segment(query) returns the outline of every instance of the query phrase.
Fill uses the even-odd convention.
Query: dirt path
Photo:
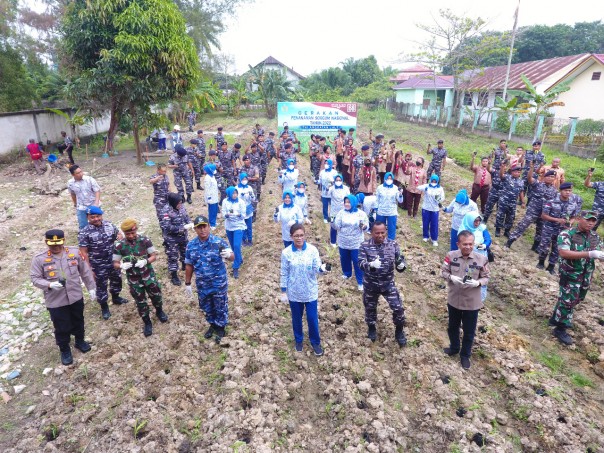
[[[421,221],[400,217],[398,238],[410,268],[396,279],[406,303],[409,345],[403,350],[394,343],[391,315],[385,303],[379,306],[378,342],[367,341],[361,298],[354,282],[341,282],[338,253],[328,245],[328,227],[321,221],[319,191],[309,186],[311,220],[309,241],[318,246],[324,260],[334,264],[334,272],[320,278],[320,325],[326,356],[316,359],[306,343],[304,353],[295,355],[288,307],[278,302],[278,277],[281,248],[280,229],[272,220],[272,212],[281,199],[272,162],[255,226],[253,248],[245,248],[240,280],[229,279],[230,323],[227,336],[220,346],[203,339],[205,324],[196,302],[185,298],[183,289],[169,284],[163,247],[155,266],[163,283],[168,324],[154,323],[154,336],[144,339],[134,304],[112,308],[112,320],[101,322],[98,305],[87,303],[87,332],[94,349],[85,356],[76,351],[74,367],[57,367],[58,355],[49,329],[12,364],[21,370],[20,378],[0,383],[13,399],[0,407],[0,450],[8,452],[37,451],[83,452],[328,451],[478,451],[478,433],[487,439],[486,451],[601,451],[604,445],[604,381],[594,372],[603,367],[604,327],[597,324],[603,298],[601,265],[592,291],[576,317],[577,348],[563,349],[553,341],[545,324],[556,293],[556,281],[548,274],[536,272],[526,241],[518,241],[510,252],[497,240],[487,308],[480,313],[472,370],[463,372],[457,361],[443,356],[441,349],[446,343],[446,295],[439,269],[448,241],[449,217],[441,217],[441,244],[436,250],[420,241]],[[15,294],[25,289],[32,252],[42,248],[42,232],[53,225],[65,228],[69,243],[75,243],[75,217],[65,194],[57,198],[29,194],[32,178],[12,177],[3,169],[3,194],[0,203],[12,217],[0,223],[1,256],[0,293],[4,306],[19,311]],[[138,217],[143,231],[160,247],[161,243],[148,177],[154,169],[134,166],[131,154],[125,154],[98,173],[108,220],[118,223],[126,216]],[[468,171],[449,165],[443,183],[449,200],[466,179]],[[200,192],[195,192],[189,214],[205,213]],[[249,129],[247,123],[223,121],[224,127],[235,132]],[[302,178],[310,181],[307,161],[301,158]],[[14,395],[12,385],[27,385],[20,394]],[[41,309],[38,322],[48,324]],[[215,233],[224,237],[222,226]]]

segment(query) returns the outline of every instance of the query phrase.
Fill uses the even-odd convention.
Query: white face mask
[[[335,186],[340,187],[342,186],[342,181],[335,181]]]
[[[388,185],[392,185],[393,183],[393,179],[388,178],[386,181],[387,186]]]
[[[295,166],[293,165],[289,165],[288,167],[290,170],[294,170]]]
[[[305,193],[305,189],[303,188],[299,188],[298,191],[300,193]]]
[[[430,186],[435,187],[437,186],[437,183],[436,182],[432,182],[431,181]]]
[[[243,179],[241,182],[241,184],[245,186],[246,185],[248,184],[248,180],[247,179]]]

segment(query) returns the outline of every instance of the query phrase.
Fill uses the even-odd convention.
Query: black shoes
[[[128,303],[128,300],[119,296],[120,295],[114,296],[116,295],[112,295],[112,303],[115,305],[120,305]]]
[[[220,343],[222,339],[226,334],[225,329],[225,327],[216,326],[214,327],[215,339],[214,337],[216,344],[220,344]]]
[[[160,322],[164,323],[168,321],[168,316],[161,308],[156,310],[156,315],[160,321]]]
[[[406,346],[407,342],[407,341],[406,337],[404,333],[403,326],[401,325],[397,325],[395,331],[395,338],[400,347],[402,347]]]
[[[316,345],[311,345],[313,349],[315,356],[319,357],[324,355],[324,351],[320,344]]]
[[[199,190],[203,190],[200,184],[200,182],[197,182],[196,188]]]
[[[511,247],[515,240],[513,239],[508,239],[508,240],[505,245],[506,248],[511,248]]]
[[[74,346],[83,353],[88,353],[91,349],[91,348],[90,344],[83,339],[76,339],[75,342]]]
[[[510,229],[505,229],[504,232],[504,236],[508,238],[509,238],[510,233]]]
[[[205,332],[204,337],[205,339],[209,339],[213,336],[214,330],[214,325],[212,324],[211,323],[207,331]]]
[[[102,317],[104,320],[108,320],[111,316],[111,314],[107,303],[102,303],[104,304],[101,304]]]
[[[186,202],[190,204],[192,204],[191,194],[187,194]]]
[[[369,324],[368,326],[368,330],[367,337],[373,342],[375,342],[377,338],[377,335],[376,328],[375,324]]]
[[[143,332],[145,337],[148,337],[152,335],[152,323],[149,317],[150,316],[146,316],[142,318],[144,322],[144,327]]]
[[[447,355],[449,356],[453,356],[459,353],[459,351],[453,351],[451,348],[447,347],[448,348],[443,348],[443,352]]]
[[[463,369],[470,369],[471,365],[471,363],[469,357],[460,357],[460,362]]]
[[[176,286],[180,286],[181,284],[181,282],[178,276],[177,271],[171,271],[171,283]]]
[[[539,261],[536,267],[539,269],[544,269],[544,263],[545,259],[539,259]]]
[[[555,275],[555,264],[550,263],[547,268],[546,270],[552,275]]]
[[[495,236],[498,237],[502,236],[501,235],[501,231],[500,228],[496,228],[495,232]]]
[[[184,261],[181,264],[181,270],[184,271],[186,270],[186,265]]]
[[[73,359],[71,349],[68,345],[67,347],[61,350],[61,361],[62,365],[67,366],[72,364],[73,363]]]
[[[537,242],[534,242],[531,248],[531,252],[532,251],[536,253],[538,253],[539,242],[535,241]]]
[[[566,328],[562,327],[557,327],[552,331],[552,335],[558,339],[561,343],[567,346],[569,346],[573,344],[573,340],[570,335],[566,332]]]

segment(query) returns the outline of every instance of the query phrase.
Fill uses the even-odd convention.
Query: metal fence
[[[391,98],[369,107],[378,108],[384,108],[395,115],[396,119],[421,125],[454,128],[494,138],[507,139],[522,142],[531,142],[537,138],[553,147],[581,157],[595,157],[604,142],[604,121],[597,121],[589,119],[569,118],[559,118],[543,115],[531,115],[511,114],[489,109],[471,109],[467,107],[459,108],[407,103],[397,103]]]

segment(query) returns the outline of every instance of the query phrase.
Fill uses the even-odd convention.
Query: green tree
[[[363,87],[380,80],[383,76],[382,72],[378,66],[376,58],[372,55],[365,58],[356,60],[352,58],[349,58],[342,62],[342,69],[349,74],[355,87]]]
[[[263,101],[267,114],[267,118],[272,119],[276,117],[277,102],[289,100],[294,93],[294,89],[282,71],[274,70],[266,70],[264,65],[253,67],[249,65],[250,69],[248,73],[251,79],[253,84],[257,85]]]
[[[29,74],[19,52],[7,45],[0,44],[0,112],[22,110],[32,108],[32,102],[37,101],[36,88],[34,81]]]
[[[62,43],[61,50],[69,80],[68,91],[75,103],[99,113],[109,109],[111,116],[107,142],[111,145],[121,116],[127,111],[132,118],[135,143],[139,164],[141,161],[141,152],[138,139],[138,121],[148,113],[151,105],[183,96],[193,88],[199,76],[199,65],[193,41],[186,34],[185,21],[173,2],[165,0],[76,0],[68,5],[61,25]]]
[[[356,88],[350,96],[350,100],[357,102],[371,104],[384,100],[393,95],[392,87],[390,83],[384,79],[372,83],[366,86]]]

